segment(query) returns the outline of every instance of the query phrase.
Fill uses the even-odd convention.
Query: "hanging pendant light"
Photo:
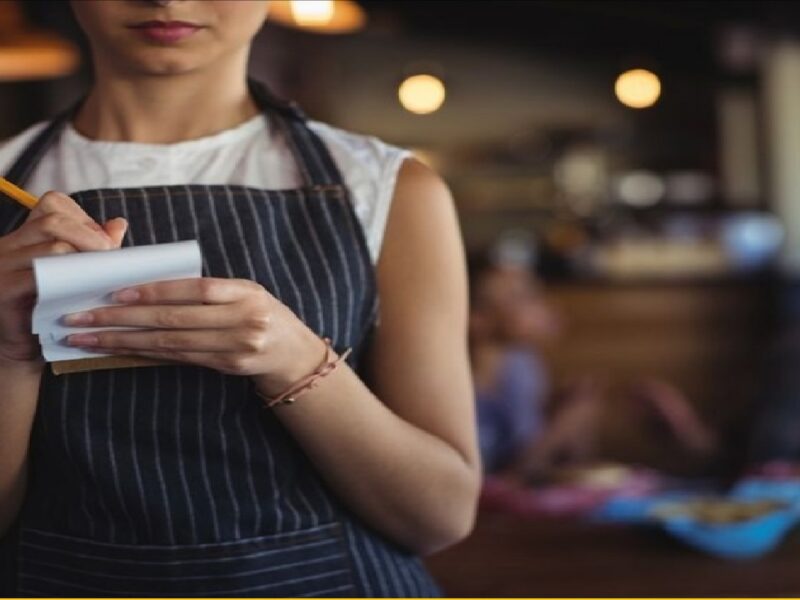
[[[269,3],[268,19],[279,24],[316,33],[331,34],[338,34],[351,33],[362,29],[366,22],[366,14],[357,2],[353,0],[274,0]]]
[[[79,64],[79,52],[73,44],[50,33],[36,29],[26,22],[19,4],[11,0],[5,0],[0,3],[0,82],[46,79],[64,76],[73,72]]]

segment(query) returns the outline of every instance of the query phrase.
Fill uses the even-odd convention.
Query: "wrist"
[[[286,356],[290,359],[283,368],[274,372],[260,374],[252,377],[259,393],[267,397],[276,397],[318,368],[321,362],[327,356],[328,348],[324,340],[309,331],[310,335],[303,342],[304,351],[293,353]]]
[[[32,360],[16,360],[5,357],[0,353],[0,373],[2,373],[1,379],[5,379],[9,377],[38,377],[42,374],[45,364],[45,362],[39,358]]]
[[[314,369],[291,384],[278,393],[266,395],[260,388],[257,392],[264,402],[267,408],[272,408],[281,405],[294,403],[296,399],[317,387],[323,379],[327,378],[347,357],[350,353],[350,349],[339,355],[333,350],[330,339],[324,337],[324,356]]]

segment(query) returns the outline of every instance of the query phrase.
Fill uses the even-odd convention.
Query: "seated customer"
[[[706,460],[717,451],[717,435],[705,425],[688,400],[675,386],[655,378],[643,376],[614,394],[608,394],[601,382],[579,373],[577,383],[553,394],[546,365],[539,354],[545,344],[556,341],[562,329],[562,321],[556,310],[544,297],[532,271],[524,261],[503,259],[502,253],[479,252],[471,255],[469,267],[471,290],[470,327],[470,349],[475,388],[480,448],[485,472],[527,479],[531,476],[544,475],[561,467],[590,464],[605,459],[602,441],[609,414],[613,414],[652,442],[689,461]]]
[[[473,374],[475,383],[480,447],[485,471],[491,473],[510,466],[540,433],[543,425],[543,409],[549,393],[549,386],[546,369],[535,349],[536,345],[554,337],[559,329],[559,321],[555,313],[540,294],[530,270],[523,265],[496,259],[485,251],[470,256],[471,305],[469,334]]]

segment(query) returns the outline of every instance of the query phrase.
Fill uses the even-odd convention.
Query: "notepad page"
[[[151,282],[200,277],[202,273],[202,258],[198,241],[191,241],[133,247],[115,250],[52,256],[35,259],[33,265],[38,297],[33,313],[32,332],[39,336],[44,358],[50,362],[105,356],[109,354],[67,346],[65,340],[68,335],[81,332],[85,333],[120,328],[96,327],[70,327],[63,323],[63,315],[114,304],[110,295],[124,288]]]

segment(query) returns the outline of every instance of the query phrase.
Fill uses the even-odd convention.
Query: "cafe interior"
[[[252,50],[250,72],[282,97],[295,99],[311,118],[404,147],[442,176],[453,193],[472,276],[471,347],[475,350],[476,410],[485,473],[476,526],[469,538],[424,560],[447,596],[775,596],[800,594],[800,363],[800,4],[779,1],[557,0],[526,1],[276,0]],[[91,78],[87,48],[65,1],[4,1],[0,10],[0,140],[56,113],[79,97]],[[499,344],[478,322],[518,318],[525,332],[507,336],[508,351],[527,357],[529,369],[515,374],[530,383],[526,405],[502,408],[522,432],[506,431],[482,404],[508,401],[481,376],[480,347]]]

